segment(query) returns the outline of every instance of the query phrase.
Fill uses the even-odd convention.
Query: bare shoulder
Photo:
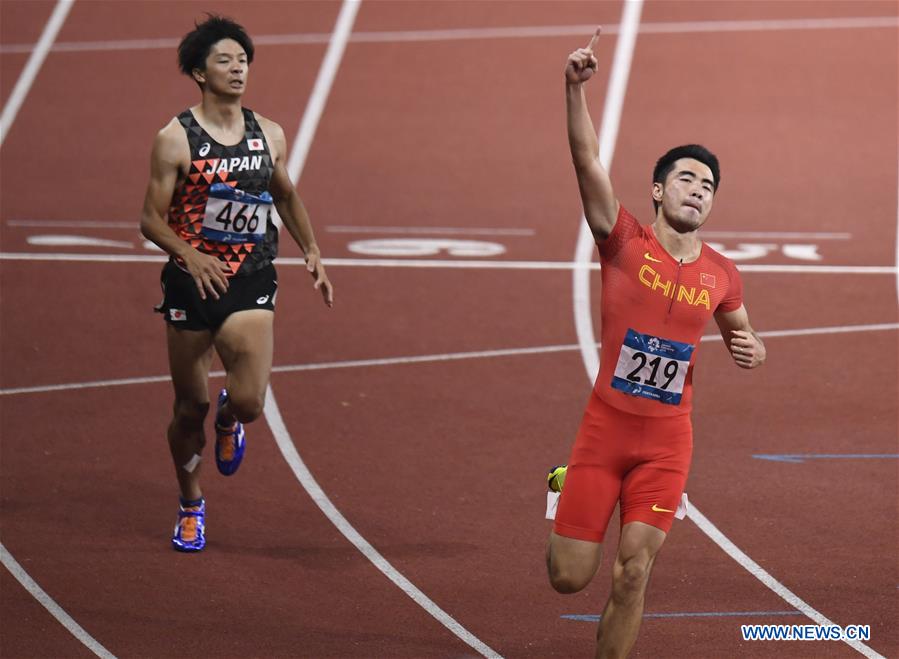
[[[257,120],[271,148],[275,151],[274,155],[276,160],[280,160],[285,155],[286,145],[286,139],[282,128],[278,123],[263,116],[258,113],[254,113]]]
[[[256,112],[254,112],[256,119],[267,136],[277,137],[278,135],[282,140],[284,137],[284,133],[282,127],[274,121]]]
[[[183,165],[190,161],[190,150],[186,134],[177,118],[174,118],[160,130],[154,138],[153,147],[153,159],[162,162],[174,165]]]

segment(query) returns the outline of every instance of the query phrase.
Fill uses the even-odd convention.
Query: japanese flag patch
[[[248,139],[247,143],[249,151],[259,151],[264,149],[263,140],[258,138],[254,138],[252,139]]]

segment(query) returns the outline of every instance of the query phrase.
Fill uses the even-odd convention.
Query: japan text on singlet
[[[701,335],[710,318],[718,311],[728,312],[739,309],[742,304],[742,283],[733,263],[703,243],[699,259],[682,265],[664,250],[650,227],[642,227],[633,216],[621,207],[613,230],[608,238],[599,244],[602,284],[601,320],[601,368],[595,384],[596,393],[607,403],[625,412],[646,416],[671,416],[689,413],[692,405],[692,374]]]
[[[244,107],[245,134],[240,143],[229,147],[216,142],[200,125],[189,108],[177,116],[187,135],[191,162],[187,177],[175,191],[168,213],[168,223],[178,236],[200,251],[217,257],[229,265],[232,275],[247,275],[269,265],[277,255],[278,231],[273,221],[273,203],[269,188],[273,167],[271,153],[262,130],[253,112]]]

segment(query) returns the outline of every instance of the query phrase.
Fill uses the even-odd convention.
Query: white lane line
[[[322,260],[327,267],[345,267],[479,269],[546,270],[600,270],[600,265],[594,262],[548,261],[409,259],[378,259],[326,258]],[[161,263],[167,260],[166,256],[158,254],[93,254],[2,252],[0,256],[0,261],[36,261],[107,263]],[[892,274],[897,272],[897,266],[839,266],[776,264],[762,265],[738,264],[737,269],[744,273],[819,274],[862,274],[869,275]],[[283,266],[305,266],[304,259],[296,257],[279,257],[277,263]]]
[[[600,128],[598,134],[600,163],[610,173],[630,70],[643,4],[642,0],[629,0],[624,3],[621,26],[614,53]],[[590,288],[590,271],[582,266],[590,265],[595,247],[594,238],[582,213],[573,263],[581,267],[573,267],[572,282],[573,287],[574,321],[582,358],[589,379],[593,382],[600,370],[592,319]]]
[[[543,346],[486,350],[353,360],[273,366],[272,373],[284,373],[384,366],[520,356],[579,351],[579,344],[556,344]],[[0,389],[0,396],[115,387],[170,382],[170,375],[112,379],[60,384]],[[765,338],[783,338],[790,337],[899,330],[899,323],[872,324],[763,331],[758,333]],[[715,342],[723,340],[719,333],[703,335],[700,342]],[[211,371],[210,378],[224,377],[224,371]]]
[[[170,375],[110,379],[91,381],[79,383],[73,383],[0,389],[0,396],[55,392],[97,388],[103,388],[154,383],[171,382]],[[210,373],[210,377],[223,377],[223,372]]]
[[[373,564],[389,579],[421,607],[459,638],[484,657],[495,658],[501,657],[498,653],[478,639],[429,598],[401,573],[358,532],[334,505],[319,485],[297,452],[293,441],[285,425],[271,388],[268,388],[264,410],[264,414],[282,454],[298,480],[312,499],[337,529]]]
[[[536,234],[535,229],[515,228],[456,227],[424,227],[348,226],[331,225],[326,227],[326,232],[355,234],[360,233],[385,234],[448,235],[490,235],[513,236],[532,236]]]
[[[899,19],[893,16],[805,19],[660,22],[643,24],[640,32],[646,34],[665,34],[836,29],[879,29],[899,26]],[[574,25],[468,28],[437,30],[410,30],[355,32],[350,39],[350,43],[390,43],[468,40],[474,39],[547,38],[584,35],[595,29],[595,24]],[[51,52],[60,53],[99,51],[161,49],[175,49],[179,42],[177,38],[82,41],[60,42],[54,45]],[[305,45],[325,44],[330,41],[330,33],[287,33],[282,34],[254,36],[254,43],[258,46]],[[35,48],[34,44],[7,44],[0,46],[0,54],[29,53]],[[621,30],[619,25],[607,25],[603,30],[605,34],[616,34]]]
[[[321,65],[288,160],[287,167],[288,174],[295,185],[299,182],[305,162],[332,86],[334,81],[349,38],[352,32],[352,28],[362,0],[344,0],[333,33],[330,38],[328,47]]]
[[[556,353],[579,350],[579,344],[559,344],[543,346],[407,356],[274,366],[272,373],[282,373],[411,364]],[[112,379],[62,384],[0,389],[0,395],[13,395],[123,386],[170,382],[170,375]],[[886,323],[846,326],[836,326],[759,332],[762,337],[771,338],[898,330],[899,323]],[[719,333],[701,336],[701,342],[715,342],[723,340]],[[224,377],[224,371],[213,371],[208,375],[212,378]]]
[[[775,239],[788,240],[792,239],[805,240],[848,240],[852,238],[852,234],[844,232],[783,232],[771,231],[767,232],[753,231],[729,231],[701,230],[700,234],[702,238],[738,238],[761,239]]]
[[[899,300],[899,196],[897,196],[897,214],[896,237],[896,266],[895,270],[896,274],[896,284],[897,300]],[[897,190],[899,190],[899,182],[897,182]]]
[[[375,233],[452,234],[532,236],[536,234],[536,230],[528,228],[445,227],[421,227],[399,226],[394,227],[334,225],[327,225],[324,230],[333,233]],[[727,231],[702,230],[701,234],[703,238],[737,238],[817,240],[850,240],[853,234],[845,232],[779,232]],[[83,220],[14,220],[6,221],[6,225],[13,227],[50,228],[100,228],[137,230],[136,222],[97,221]]]
[[[135,248],[132,242],[114,240],[78,235],[43,234],[28,236],[26,242],[30,245],[41,247],[86,247],[131,249]]]
[[[730,20],[683,22],[669,22],[647,23],[641,26],[641,33],[654,34],[676,34],[705,32],[714,33],[757,31],[812,30],[889,28],[899,26],[899,17],[893,16],[875,17],[809,18],[784,19]]]
[[[836,624],[811,606],[785,586],[764,569],[730,540],[706,517],[699,511],[691,501],[687,515],[701,530],[739,564],[776,594],[796,609],[821,626],[830,627]],[[859,653],[871,659],[886,659],[882,655],[860,641],[845,638],[841,639]]]
[[[41,35],[15,85],[0,115],[0,147],[3,144],[34,82],[49,51],[75,0],[58,0],[43,30]],[[111,653],[85,630],[36,583],[5,547],[0,542],[0,558],[3,564],[22,586],[66,629],[78,640],[96,655],[105,658],[115,658]]]
[[[458,638],[484,657],[501,659],[500,655],[471,633],[400,573],[354,528],[331,502],[303,462],[284,423],[271,386],[268,386],[264,414],[283,456],[302,486],[330,521],[370,562],[417,604]],[[287,171],[294,184],[298,183],[326,102],[335,79],[362,0],[344,0],[302,119],[287,166]]]
[[[130,229],[138,232],[139,227],[137,221],[127,222],[112,222],[81,220],[36,220],[9,220],[5,223],[11,227],[52,228],[92,228],[115,229]]]
[[[764,570],[725,536],[692,503],[688,515],[706,535],[744,568],[779,596],[819,624],[833,625],[833,623],[793,593]],[[575,309],[575,326],[583,363],[592,386],[599,371],[599,357],[594,336],[589,293],[589,272],[581,269],[574,271],[573,297]],[[624,95],[623,90],[615,99],[618,104],[610,114],[608,106],[612,93],[607,94],[607,106],[603,116],[603,125],[599,135],[605,134],[605,119],[610,116],[615,119],[616,125],[609,131],[609,145],[605,151],[601,148],[600,153],[606,155],[610,163],[614,148],[614,137],[617,132],[617,119],[620,114]],[[575,261],[583,265],[592,259],[594,241],[586,225],[586,220],[582,218]],[[863,643],[844,639],[849,646],[869,658],[885,659]],[[615,67],[619,65],[617,48],[611,77],[615,76]],[[635,34],[639,21],[638,10],[634,28]],[[765,266],[754,266],[755,271],[770,271],[757,269]],[[899,270],[898,260],[894,270]],[[626,65],[630,67],[630,56]]]
[[[49,51],[75,0],[59,0],[43,30],[38,42],[34,48],[7,101],[0,116],[0,146],[2,146],[17,115]]]
[[[41,588],[5,547],[1,542],[0,545],[0,561],[12,575],[29,593],[40,604],[68,631],[78,640],[97,656],[106,659],[116,659],[114,655],[95,639],[68,614]]]
[[[768,265],[760,264],[756,265],[750,264],[737,265],[739,272],[752,273],[808,274],[893,274],[897,268],[893,266],[842,266],[808,265],[774,264]]]

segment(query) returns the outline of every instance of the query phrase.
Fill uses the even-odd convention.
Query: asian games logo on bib
[[[211,144],[207,142],[202,144],[198,151],[198,156],[204,157],[208,154],[211,148]]]

